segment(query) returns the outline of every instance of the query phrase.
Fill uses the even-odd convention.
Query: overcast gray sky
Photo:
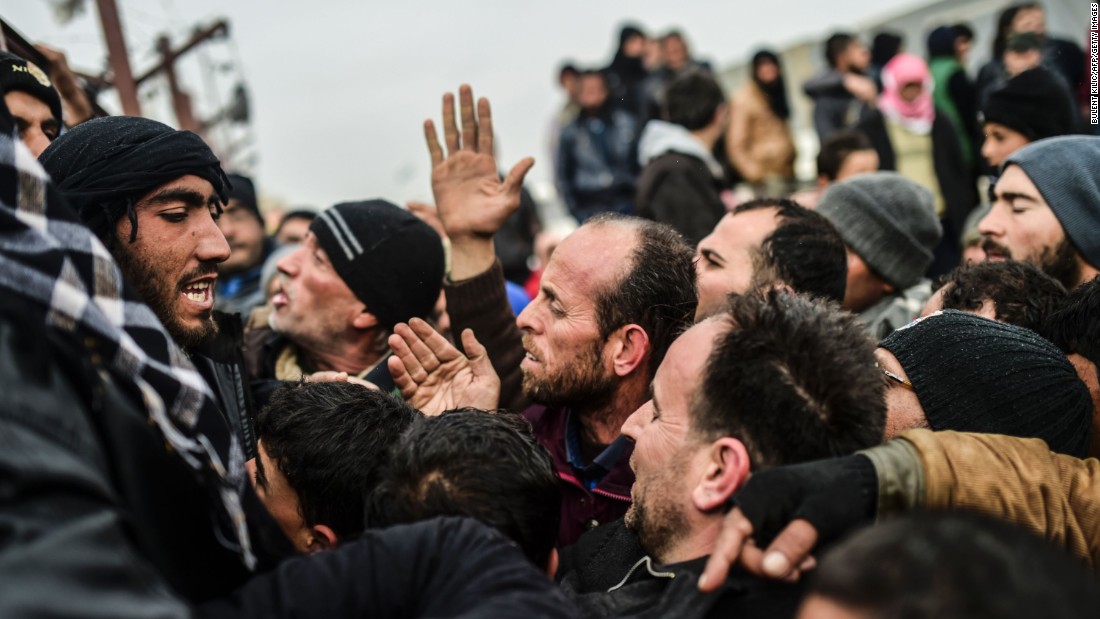
[[[420,127],[424,118],[439,116],[440,94],[465,82],[493,102],[499,153],[504,167],[529,154],[537,158],[531,179],[548,180],[547,128],[562,99],[556,88],[556,69],[565,58],[583,65],[604,66],[612,54],[620,23],[630,20],[657,34],[674,26],[684,30],[696,54],[720,67],[743,60],[760,44],[780,45],[864,22],[921,0],[836,0],[830,1],[636,0],[628,3],[582,0],[535,2],[508,0],[394,2],[158,0],[118,0],[136,73],[154,63],[153,40],[165,30],[179,43],[195,25],[223,15],[231,22],[233,45],[215,44],[190,59],[183,71],[200,110],[211,110],[234,71],[224,74],[209,69],[232,61],[242,69],[252,94],[257,183],[262,192],[292,204],[326,206],[337,201],[381,196],[398,202],[430,198],[429,170]],[[0,14],[28,37],[65,48],[74,67],[95,71],[102,67],[105,54],[93,5],[66,26],[56,22],[46,0],[7,2]],[[147,100],[145,114],[173,123],[160,99]]]

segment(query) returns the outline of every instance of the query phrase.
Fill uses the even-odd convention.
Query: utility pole
[[[108,56],[113,76],[113,83],[119,95],[124,114],[131,116],[141,116],[141,108],[137,93],[137,85],[134,79],[130,64],[121,22],[115,0],[97,0],[98,11],[108,50]]]
[[[161,35],[157,41],[157,49],[161,56],[160,62],[145,72],[134,81],[137,86],[160,72],[164,72],[168,83],[173,108],[177,118],[179,129],[200,132],[203,125],[194,117],[189,94],[180,87],[175,68],[176,61],[181,57],[205,41],[229,34],[226,20],[219,20],[206,28],[196,29],[192,37],[178,49],[173,50],[167,35]]]

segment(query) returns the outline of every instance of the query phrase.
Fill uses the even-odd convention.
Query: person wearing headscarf
[[[928,37],[928,49],[929,67],[934,83],[933,100],[937,108],[947,115],[953,124],[966,162],[973,168],[977,162],[977,146],[979,131],[977,120],[976,93],[974,86],[966,74],[956,54],[959,34],[955,28],[950,26],[942,26],[933,30]]]
[[[127,281],[154,312],[176,344],[183,348],[213,391],[222,413],[238,433],[246,457],[255,456],[255,440],[252,430],[252,403],[244,377],[243,330],[239,316],[212,311],[216,296],[217,266],[230,255],[230,249],[215,220],[228,198],[229,182],[216,156],[198,135],[143,118],[122,116],[93,119],[75,127],[54,141],[39,158],[42,164],[82,221],[110,251]]]
[[[616,52],[610,64],[603,71],[606,78],[609,93],[608,104],[611,109],[622,110],[633,116],[641,125],[646,119],[644,117],[649,104],[646,95],[646,82],[649,72],[645,66],[644,57],[647,41],[644,31],[634,25],[624,25],[621,30]]]
[[[186,606],[233,590],[259,569],[268,569],[291,549],[247,483],[240,444],[220,412],[216,398],[204,379],[129,283],[105,246],[86,228],[36,160],[15,136],[6,108],[0,104],[0,295],[0,390],[9,404],[0,418],[0,486],[5,488],[0,528],[21,533],[0,541],[1,616],[23,615],[84,616],[92,609],[109,616],[191,616]]]
[[[878,101],[878,109],[865,113],[858,127],[865,133],[878,153],[882,170],[893,170],[933,191],[936,215],[941,221],[944,232],[928,274],[934,276],[946,273],[958,265],[961,258],[960,237],[967,216],[978,202],[976,181],[965,161],[955,128],[945,113],[936,108],[932,95],[933,85],[931,75],[925,62],[913,54],[903,53],[896,56],[883,68],[884,90]]]
[[[726,147],[729,159],[758,195],[768,194],[778,196],[788,193],[794,177],[793,166],[796,152],[789,124],[790,110],[780,60],[771,50],[759,50],[752,58],[752,76],[731,98],[731,121],[727,132]]]

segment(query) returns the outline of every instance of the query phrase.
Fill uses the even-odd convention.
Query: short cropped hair
[[[647,376],[651,380],[673,341],[684,331],[692,325],[698,301],[693,249],[680,234],[668,225],[641,218],[605,212],[587,221],[584,225],[628,225],[637,231],[638,241],[623,275],[619,280],[597,294],[595,300],[597,319],[601,337],[605,339],[614,331],[628,324],[637,324],[645,331],[649,339],[651,352]]]
[[[714,78],[702,71],[691,71],[673,79],[665,89],[663,116],[668,122],[682,126],[690,131],[701,129],[709,125],[713,121],[716,111],[725,103],[725,96],[720,86]]]
[[[826,41],[824,50],[826,60],[830,67],[836,67],[838,59],[848,48],[855,38],[853,35],[845,32],[838,32],[831,35]]]
[[[816,160],[818,175],[823,176],[830,181],[835,181],[847,158],[854,152],[874,150],[873,146],[864,133],[856,129],[845,129],[832,134],[822,145]]]
[[[986,300],[992,301],[995,307],[995,317],[998,321],[1039,331],[1047,317],[1057,309],[1066,299],[1067,293],[1062,284],[1028,262],[1007,261],[1003,262],[987,262],[962,266],[937,279],[933,289],[939,290],[947,286],[943,295],[943,308],[970,311],[978,310]]]
[[[381,467],[389,457],[389,448],[420,414],[401,400],[380,392],[347,382],[303,382],[289,385],[274,392],[267,406],[257,415],[255,423],[257,436],[269,458],[273,460],[299,498],[300,511],[306,525],[326,524],[342,539],[358,536],[363,530],[363,497],[373,491]]]
[[[393,446],[392,455],[376,491],[368,498],[367,523],[372,528],[419,521],[439,516],[468,516],[499,530],[518,544],[528,558],[540,568],[545,567],[558,534],[560,519],[560,490],[549,454],[533,437],[530,424],[522,417],[505,411],[493,412],[470,408],[463,408],[419,420]]]
[[[1075,619],[1095,616],[1100,603],[1097,584],[1091,571],[1079,560],[1022,527],[1000,520],[965,512],[910,514],[859,532],[825,556],[812,575],[808,594],[825,598],[862,616],[916,619],[960,619],[974,617],[1042,617],[1046,619]]]
[[[1100,367],[1100,276],[1072,290],[1060,306],[1048,315],[1039,331],[1045,338],[1052,342],[1067,354],[1078,353]]]
[[[744,442],[754,469],[844,455],[882,442],[886,415],[883,382],[874,357],[874,346],[858,319],[835,304],[774,288],[764,294],[732,295],[726,312],[732,328],[719,338],[707,362],[701,388],[693,403],[692,426],[706,441],[729,435]]]
[[[738,205],[731,213],[735,214],[765,208],[777,208],[778,226],[764,240],[756,254],[752,289],[758,290],[773,284],[786,284],[797,292],[839,302],[843,301],[847,279],[847,256],[843,239],[833,225],[823,216],[788,199],[776,198],[762,198]]]

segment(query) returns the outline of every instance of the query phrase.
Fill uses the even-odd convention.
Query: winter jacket
[[[638,189],[635,202],[637,215],[671,225],[693,246],[710,233],[726,211],[720,195],[721,190],[722,168],[707,149],[682,126],[654,119],[645,126],[639,145],[639,160],[644,167],[638,182]]]
[[[874,305],[859,314],[859,318],[866,326],[869,335],[876,343],[897,329],[917,318],[932,293],[930,280],[924,279],[917,284],[907,289],[887,295]]]
[[[637,158],[638,124],[633,116],[624,111],[606,109],[595,115],[582,113],[562,130],[558,150],[556,170],[559,193],[572,215],[581,222],[601,212],[613,211],[628,214],[632,213],[636,181],[639,170]]]
[[[290,382],[296,382],[301,376],[313,373],[316,369],[303,362],[296,346],[286,337],[267,327],[252,328],[243,337],[243,354],[244,366],[247,370],[248,383],[255,410],[263,409],[274,391]],[[372,383],[384,392],[393,393],[396,388],[387,366],[388,352],[379,359],[374,365],[361,371],[357,377]]]
[[[879,481],[879,513],[883,515],[899,509],[928,508],[971,509],[1021,524],[1088,561],[1094,569],[1100,565],[1100,461],[1093,458],[1083,460],[1052,452],[1042,440],[982,434],[913,430],[901,433],[899,443],[904,448],[891,450],[889,458],[865,451],[874,463]]]
[[[864,112],[866,105],[854,96],[844,87],[842,74],[833,69],[807,80],[803,85],[803,92],[814,101],[813,122],[820,143],[824,143],[836,131],[855,126]]]
[[[42,330],[41,310],[9,297],[0,311],[0,389],[8,404],[0,409],[0,530],[13,534],[0,535],[0,616],[46,616],[61,617],[190,616],[187,605],[228,593],[251,576],[238,553],[223,545],[229,523],[218,518],[216,490],[205,487],[152,423],[131,377],[116,374],[97,353],[95,338],[78,339],[60,331]],[[289,542],[247,484],[240,495],[253,551],[264,571],[292,552]],[[224,463],[234,461],[226,451],[231,429],[216,415],[201,415],[198,428]]]
[[[557,546],[563,547],[576,542],[584,532],[622,517],[631,504],[631,487],[634,481],[634,473],[629,463],[633,448],[633,442],[626,439],[614,446],[621,449],[610,468],[589,491],[583,479],[583,471],[579,471],[570,460],[567,442],[568,410],[558,407],[550,408],[535,404],[523,412],[523,416],[532,424],[533,434],[539,442],[549,453],[554,466],[555,473],[561,482],[562,496],[562,511]]]
[[[192,362],[210,387],[227,422],[238,435],[246,460],[256,457],[254,422],[255,411],[243,355],[243,332],[240,317],[236,314],[227,314],[215,311],[214,318],[218,326],[218,335],[191,355]]]
[[[755,82],[749,80],[733,95],[730,106],[731,117],[726,144],[727,152],[730,160],[748,183],[760,183],[771,178],[790,179],[794,177],[793,165],[796,157],[796,152],[791,132],[786,120],[778,116],[772,111],[766,95]]]
[[[970,80],[956,58],[941,56],[930,60],[929,68],[934,80],[933,98],[936,108],[946,114],[955,129],[960,147],[969,169],[974,169],[979,155],[978,143],[982,132],[978,125],[977,97],[974,85]]]
[[[526,559],[511,540],[472,519],[442,518],[366,532],[362,538],[342,545],[335,550],[285,561],[277,570],[254,579],[231,596],[203,606],[195,615],[205,618],[271,618],[288,617],[325,619],[344,617],[397,618],[440,617],[500,619],[575,618],[574,608],[552,582]]]
[[[937,110],[931,131],[933,166],[946,209],[944,243],[949,242],[954,246],[958,246],[967,217],[979,201],[976,178],[964,159],[955,128],[944,112]],[[877,110],[869,110],[859,122],[859,129],[865,133],[877,152],[880,160],[880,170],[896,170],[896,159],[882,113]]]
[[[647,556],[636,535],[626,528],[621,519],[588,532],[573,546],[562,550],[559,572],[562,590],[577,606],[583,618],[642,617],[687,619],[710,617],[782,618],[795,616],[802,594],[802,585],[763,580],[734,569],[724,585],[714,594],[702,594],[696,586],[707,557],[671,565],[659,565]]]

